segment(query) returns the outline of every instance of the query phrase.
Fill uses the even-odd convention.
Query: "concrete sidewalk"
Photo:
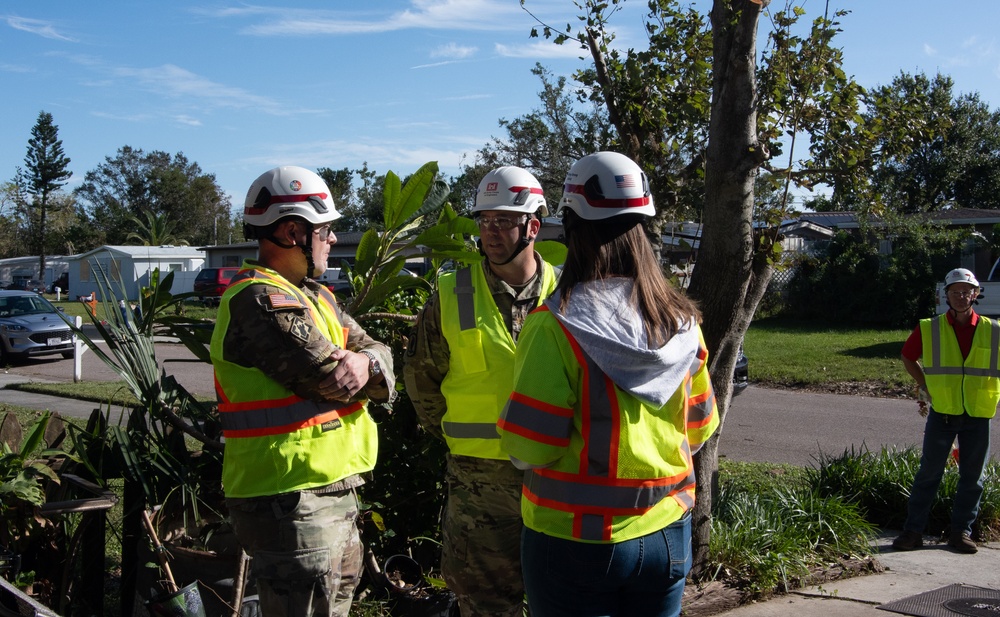
[[[1000,543],[980,544],[979,552],[973,555],[959,554],[930,536],[924,536],[925,547],[911,552],[894,551],[890,545],[897,532],[885,532],[877,541],[878,559],[887,569],[884,573],[834,581],[803,589],[760,603],[742,606],[721,614],[731,617],[864,617],[873,616],[888,617],[898,613],[877,609],[881,605],[957,583],[996,590],[1000,590]],[[944,616],[961,615],[940,605],[934,614]]]
[[[31,409],[46,410],[58,413],[64,417],[77,418],[85,420],[89,418],[93,410],[102,406],[94,402],[21,391],[7,388],[8,385],[28,382],[43,383],[61,383],[57,381],[36,377],[28,377],[0,371],[0,403],[15,405]]]

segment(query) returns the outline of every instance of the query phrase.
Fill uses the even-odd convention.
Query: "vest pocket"
[[[450,351],[453,362],[462,373],[469,374],[483,372],[487,370],[482,342],[481,333],[478,329],[474,329],[459,332],[457,344],[450,344]]]

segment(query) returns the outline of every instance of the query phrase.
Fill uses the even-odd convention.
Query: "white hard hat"
[[[281,166],[265,172],[254,181],[247,193],[244,208],[244,220],[246,224],[258,227],[265,227],[283,218],[294,216],[299,217],[314,225],[323,225],[338,218],[342,215],[337,211],[329,189],[324,181],[315,173],[305,168],[294,166]]]
[[[560,201],[557,214],[568,208],[585,220],[601,220],[624,214],[655,215],[655,209],[650,191],[647,177],[636,163],[626,156],[616,152],[598,152],[583,157],[573,164],[565,178],[563,195]]]
[[[978,288],[980,285],[974,274],[970,270],[963,268],[957,268],[948,272],[945,278],[945,288],[946,288],[955,283],[967,283],[973,285]]]
[[[537,213],[540,218],[548,215],[547,203],[541,185],[534,175],[521,167],[503,166],[491,171],[484,176],[477,189],[473,213],[492,210],[508,211],[529,214]]]

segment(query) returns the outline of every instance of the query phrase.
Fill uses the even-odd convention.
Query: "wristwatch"
[[[370,361],[369,366],[369,379],[381,374],[382,370],[376,355],[372,352],[367,350],[362,350],[358,352],[368,357]]]

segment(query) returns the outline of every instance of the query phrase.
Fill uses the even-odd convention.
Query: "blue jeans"
[[[524,527],[522,534],[522,567],[530,614],[534,617],[666,617],[680,615],[685,579],[691,567],[691,519],[689,514],[663,529],[633,540],[610,544],[594,544],[555,538]]]
[[[976,418],[965,415],[957,416],[942,414],[932,411],[926,421],[920,465],[912,486],[904,530],[922,533],[926,525],[954,441],[957,436],[959,449],[959,480],[952,511],[951,528],[952,533],[964,532],[971,534],[972,525],[977,516],[983,488],[983,473],[990,447],[990,418]]]

